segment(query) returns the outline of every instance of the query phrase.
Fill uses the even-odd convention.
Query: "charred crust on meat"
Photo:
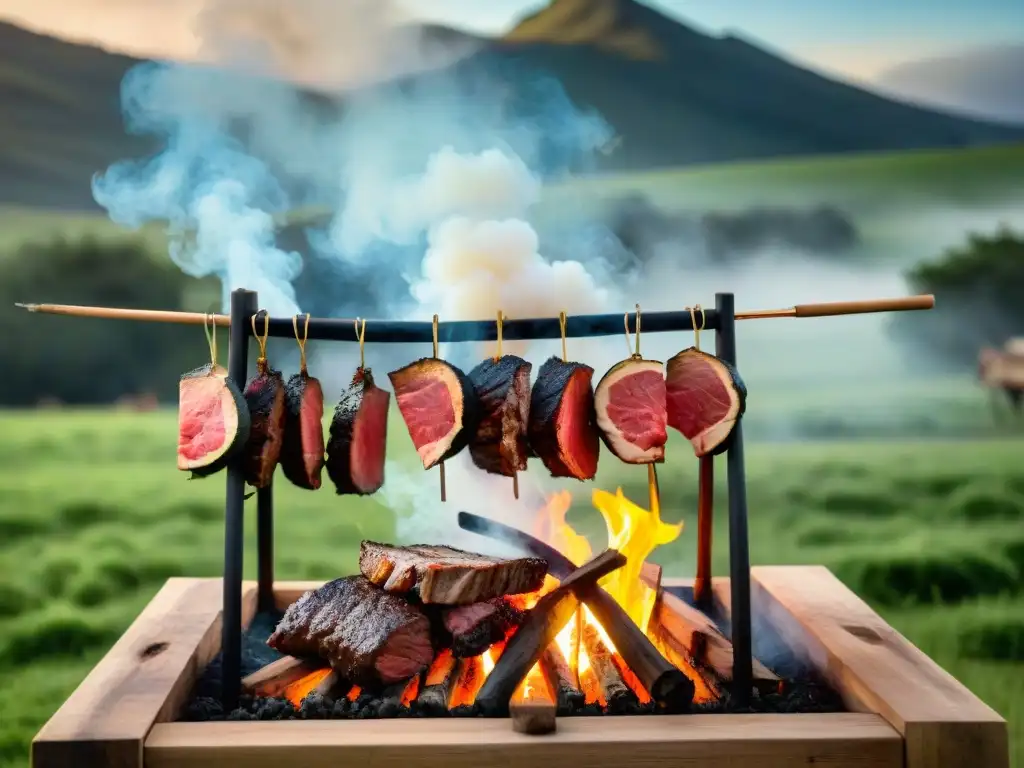
[[[260,372],[248,382],[244,393],[251,419],[252,425],[244,456],[244,471],[246,482],[257,488],[265,488],[270,484],[282,450],[285,422],[285,392],[284,382],[280,372],[269,367],[264,360],[259,367]]]

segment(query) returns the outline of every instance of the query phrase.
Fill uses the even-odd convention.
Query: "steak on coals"
[[[441,545],[422,545],[396,546],[363,540],[360,550],[360,570],[365,577],[389,592],[403,594],[415,590],[421,603],[429,604],[466,605],[497,597],[533,592],[541,587],[549,565],[544,560],[533,558],[504,559],[472,553]]]
[[[244,394],[251,420],[251,428],[244,455],[244,472],[246,482],[257,488],[265,488],[271,483],[275,469],[278,463],[283,445],[286,412],[284,382],[280,372],[270,368],[262,358],[258,364],[258,373],[247,384]]]
[[[479,405],[472,384],[463,372],[445,361],[435,358],[424,358],[388,374],[394,390],[397,404],[414,445],[426,470],[455,455],[465,447],[479,424]]]
[[[527,429],[530,406],[530,385],[531,363],[515,355],[505,355],[496,360],[488,359],[481,363],[470,372],[469,377],[480,405],[481,416],[479,424],[469,443],[470,456],[476,466],[492,474],[511,476],[527,468]]]
[[[491,645],[504,639],[512,629],[518,628],[525,616],[524,612],[507,599],[495,598],[487,601],[460,606],[446,608],[442,609],[442,620],[444,629],[453,654],[460,658],[476,656],[488,649]]]
[[[603,440],[609,449],[625,463],[634,464],[658,463],[664,461],[664,448],[667,441],[666,387],[662,362],[632,357],[616,364],[602,378],[595,390],[595,402],[596,420]]]
[[[360,686],[390,685],[417,675],[429,666],[434,654],[428,619],[423,612],[403,598],[384,591],[360,575],[335,580],[305,594],[288,608],[268,642],[269,646],[285,654],[302,657],[319,656],[327,661],[343,679]]]
[[[249,436],[250,420],[245,400],[235,384],[229,379],[223,367],[210,364],[181,375],[179,383],[179,438],[177,456],[178,470],[189,471],[196,477],[207,476],[223,469],[245,444]]]
[[[330,427],[326,464],[328,474],[335,486],[338,494],[351,494],[366,495],[373,494],[384,485],[386,446],[390,393],[376,386],[370,369],[360,368],[355,372],[350,386],[343,394],[335,410]]]
[[[296,486],[311,490],[320,489],[325,448],[322,422],[324,409],[323,392],[319,380],[302,371],[290,377],[285,386],[285,410],[286,414],[283,443],[280,456],[280,461],[283,473]]]
[[[666,391],[667,419],[668,425],[679,431],[690,440],[697,457],[715,455],[727,449],[736,425],[744,413],[747,390],[735,367],[715,356],[691,347],[678,353],[667,362]]]
[[[532,391],[528,432],[530,446],[534,454],[538,456],[553,477],[570,477],[582,480],[594,479],[598,465],[600,440],[595,418],[592,378],[594,371],[588,366],[551,357],[541,367]]]

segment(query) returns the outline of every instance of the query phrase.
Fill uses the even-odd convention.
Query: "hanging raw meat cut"
[[[543,462],[552,477],[570,477],[582,480],[593,479],[597,471],[600,441],[594,408],[593,369],[587,365],[565,361],[553,356],[542,365],[532,391],[528,433],[531,451]]]
[[[689,439],[697,457],[718,454],[727,449],[736,424],[744,413],[747,390],[736,369],[728,363],[715,356],[690,347],[673,356],[666,365],[666,399],[668,424]]]
[[[530,406],[530,385],[531,363],[515,355],[504,355],[496,360],[488,359],[477,366],[468,374],[481,408],[480,423],[469,443],[470,456],[476,466],[492,474],[511,476],[527,468],[527,430]]]
[[[662,363],[634,356],[616,364],[604,376],[595,388],[595,402],[596,420],[605,444],[622,461],[631,464],[646,464],[664,461],[664,447],[667,441],[666,388]]]
[[[339,494],[371,495],[381,488],[384,482],[387,428],[390,393],[376,386],[370,370],[366,368],[358,368],[350,386],[341,397],[331,422],[326,463],[327,471]]]

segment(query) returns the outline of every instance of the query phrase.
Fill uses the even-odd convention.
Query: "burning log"
[[[621,713],[627,711],[638,702],[638,698],[624,681],[614,661],[613,653],[602,640],[596,627],[588,622],[582,629],[582,642],[590,662],[590,670],[595,678],[599,702],[611,713]]]
[[[556,643],[550,643],[541,655],[538,663],[550,690],[554,695],[557,705],[558,711],[562,713],[571,713],[582,707],[585,702],[585,696],[579,686],[577,678],[571,669],[563,654]]]
[[[439,653],[429,668],[416,698],[417,703],[420,709],[432,714],[440,714],[448,709],[450,696],[459,671],[459,664],[449,648]]]
[[[573,591],[596,583],[598,579],[620,567],[625,563],[625,556],[614,550],[607,550],[567,576],[557,588],[542,597],[529,612],[521,626],[508,642],[497,663],[485,681],[476,698],[476,702],[486,715],[503,716],[507,713],[510,700],[521,682],[559,632],[569,622],[580,603]]]
[[[327,668],[313,672],[287,686],[282,693],[283,697],[287,699],[297,708],[301,705],[304,699],[312,694],[325,695],[335,688],[339,682],[336,673]]]
[[[283,696],[285,689],[300,680],[317,671],[327,669],[328,665],[325,661],[317,659],[303,659],[291,656],[285,656],[247,676],[242,681],[242,690],[246,693],[258,697],[275,698]]]
[[[535,666],[517,689],[509,703],[509,711],[514,732],[532,735],[541,735],[555,732],[557,725],[557,712],[555,700],[545,680]]]
[[[612,596],[596,585],[576,591],[601,624],[629,668],[660,709],[671,712],[682,712],[688,710],[693,700],[694,684],[682,671],[666,660],[647,636],[632,620]],[[459,524],[463,529],[518,545],[527,552],[546,561],[553,576],[566,580],[576,573],[576,566],[557,550],[532,536],[509,526],[466,512],[458,512]]]

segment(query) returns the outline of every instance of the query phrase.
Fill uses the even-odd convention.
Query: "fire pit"
[[[651,508],[637,508],[618,494],[594,493],[610,532],[609,549],[597,556],[581,551],[567,526],[537,536],[463,513],[458,524],[467,530],[512,544],[546,569],[528,587],[508,585],[470,600],[428,599],[417,579],[436,576],[462,557],[475,568],[506,568],[509,562],[443,547],[394,547],[364,541],[365,549],[392,552],[382,572],[370,557],[361,557],[359,574],[324,583],[275,582],[273,571],[273,500],[270,486],[257,491],[258,582],[242,582],[244,473],[239,459],[228,463],[224,579],[171,579],[32,743],[36,768],[113,765],[125,768],[331,766],[357,763],[436,766],[520,765],[527,761],[598,763],[609,768],[642,764],[950,768],[1009,768],[1006,723],[893,629],[822,567],[749,567],[742,428],[737,420],[727,451],[730,578],[710,579],[712,456],[701,457],[697,579],[692,583],[664,580],[646,556],[675,535],[658,517],[656,474],[650,464]],[[731,294],[720,294],[700,326],[715,331],[718,358],[735,365],[734,320],[931,308],[931,297],[819,305],[736,314]],[[426,341],[468,341],[500,338],[500,322],[437,323],[377,323],[372,336],[381,341]],[[505,322],[505,339],[608,335],[619,332],[622,317],[600,316]],[[234,291],[231,316],[216,319],[232,327],[228,377],[239,387],[245,379],[250,332],[258,313],[255,293]],[[34,304],[30,310],[155,321],[205,323],[209,316]],[[695,313],[667,312],[644,316],[645,332],[694,329]],[[355,331],[345,320],[307,320],[309,338],[356,341]],[[359,608],[370,633],[321,618],[341,605]],[[265,335],[291,336],[293,321],[263,316]],[[436,646],[422,640],[439,621],[450,637]],[[424,571],[398,561],[416,554]],[[465,569],[446,583],[464,585]],[[358,684],[372,666],[373,685]],[[411,667],[402,661],[407,653],[419,654]]]

